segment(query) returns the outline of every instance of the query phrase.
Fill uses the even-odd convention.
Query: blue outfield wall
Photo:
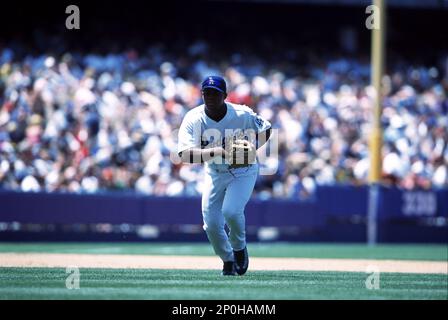
[[[155,197],[123,193],[93,194],[27,193],[0,191],[0,237],[2,241],[51,240],[72,240],[76,241],[91,240],[116,240],[143,241],[138,235],[130,233],[126,235],[103,232],[101,234],[76,232],[66,226],[103,224],[118,225],[126,224],[138,226],[149,225],[158,227],[158,235],[150,239],[157,241],[205,241],[206,237],[202,229],[201,202],[199,198]],[[249,241],[263,240],[349,242],[365,242],[368,187],[338,186],[324,186],[318,188],[313,200],[305,201],[283,200],[251,200],[246,207],[246,221]],[[448,190],[410,191],[381,187],[378,220],[378,242],[407,242],[448,243]],[[40,228],[41,232],[37,231],[35,226],[29,230],[25,227],[34,225],[53,225],[53,229]],[[270,236],[263,236],[265,230],[271,230]],[[26,228],[17,228],[18,223]],[[16,227],[11,229],[14,222]]]

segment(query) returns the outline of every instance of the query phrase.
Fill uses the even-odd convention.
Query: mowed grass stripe
[[[400,244],[396,245],[382,244],[372,247],[362,244],[318,244],[296,243],[249,243],[248,246],[251,257],[285,257],[308,258],[363,259],[404,260],[448,261],[448,244]],[[214,256],[211,246],[207,243],[82,243],[0,243],[0,252],[65,253],[108,254],[153,255],[183,255]]]
[[[448,299],[448,280],[446,275],[406,274],[380,274],[380,290],[366,290],[365,282],[369,274],[350,272],[335,272],[253,271],[242,277],[222,277],[217,270],[200,271],[196,270],[94,269],[80,269],[80,290],[70,290],[65,287],[67,275],[64,268],[0,268],[0,299],[180,299],[184,300],[193,299],[197,300],[206,299],[216,300],[229,299],[335,299]]]

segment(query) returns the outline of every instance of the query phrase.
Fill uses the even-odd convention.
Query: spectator
[[[244,59],[238,53],[231,56],[215,54],[208,43],[201,40],[184,49],[187,54],[176,58],[162,46],[155,45],[142,52],[135,49],[103,55],[88,53],[67,53],[59,57],[46,54],[22,57],[6,46],[0,52],[0,133],[0,187],[12,190],[92,193],[110,190],[133,190],[147,195],[196,196],[202,192],[202,167],[176,164],[170,160],[170,152],[175,149],[177,129],[184,114],[202,101],[197,83],[208,73],[218,73],[227,76],[229,87],[229,100],[250,105],[278,129],[279,158],[265,158],[264,166],[280,168],[274,176],[260,176],[253,195],[264,199],[272,197],[308,199],[319,185],[367,183],[369,164],[367,143],[372,110],[372,89],[369,85],[369,65],[353,59],[322,56],[319,61],[315,56],[312,64],[296,64],[287,57],[276,65],[270,57],[245,52]],[[448,81],[444,65],[427,67],[410,65],[401,60],[387,78],[388,92],[384,102],[382,121],[384,128],[383,169],[384,181],[402,188],[443,188],[448,186],[448,100],[443,83]],[[213,62],[203,57],[214,56]]]

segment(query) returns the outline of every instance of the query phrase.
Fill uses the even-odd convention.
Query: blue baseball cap
[[[207,76],[202,83],[202,90],[206,89],[207,88],[212,88],[217,90],[225,94],[226,94],[226,84],[225,80],[221,77],[217,76]]]

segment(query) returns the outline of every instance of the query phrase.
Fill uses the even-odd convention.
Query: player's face
[[[226,95],[221,92],[217,90],[213,89],[209,88],[211,89],[205,89],[202,91],[202,95],[204,102],[208,108],[217,108],[223,105]]]

